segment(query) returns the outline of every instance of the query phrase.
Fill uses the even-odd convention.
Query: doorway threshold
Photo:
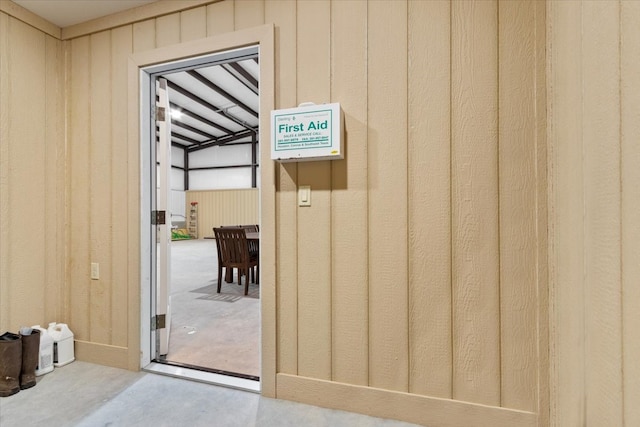
[[[255,380],[242,378],[231,376],[208,372],[190,368],[155,362],[152,362],[143,368],[142,371],[152,373],[169,376],[220,386],[246,391],[256,393],[260,393],[260,382]]]

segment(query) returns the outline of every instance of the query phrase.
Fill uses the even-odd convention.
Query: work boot
[[[7,332],[0,336],[0,397],[10,396],[20,391],[19,379],[22,361],[22,345],[20,335]]]
[[[35,373],[38,363],[40,339],[40,331],[34,329],[26,328],[31,331],[29,335],[25,335],[21,330],[22,348],[22,362],[20,378],[20,389],[27,389],[36,385],[36,378]]]

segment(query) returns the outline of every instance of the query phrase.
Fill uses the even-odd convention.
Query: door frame
[[[139,368],[143,369],[151,363],[151,306],[152,302],[151,287],[152,282],[151,213],[151,148],[148,142],[151,116],[143,110],[144,100],[149,98],[150,67],[169,66],[172,62],[183,61],[222,52],[254,45],[259,48],[260,85],[259,89],[260,109],[260,124],[259,139],[262,144],[270,144],[270,111],[275,107],[275,52],[273,23],[248,29],[132,54],[129,58],[128,89],[128,116],[133,119],[128,122],[128,140],[130,145],[136,144],[139,148],[140,230],[140,284],[138,298],[133,298],[128,301],[131,323],[138,326],[129,332],[140,339],[131,339],[130,358],[138,358]],[[261,258],[261,297],[260,301],[261,317],[261,394],[275,398],[276,368],[276,298],[275,243],[276,228],[275,213],[275,164],[270,158],[270,150],[263,147],[260,151],[261,186],[260,190]]]

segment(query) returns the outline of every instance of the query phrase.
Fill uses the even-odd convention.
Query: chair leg
[[[221,288],[222,272],[222,268],[220,265],[218,268],[218,280],[217,293],[219,293],[221,292]]]
[[[244,294],[245,296],[248,295],[249,281],[249,269],[245,270],[245,290]]]

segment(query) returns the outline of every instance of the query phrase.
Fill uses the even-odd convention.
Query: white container
[[[53,339],[53,363],[55,367],[60,367],[74,361],[74,335],[65,323],[49,323],[48,332]]]
[[[40,331],[40,343],[38,363],[35,373],[36,376],[41,376],[54,370],[54,364],[53,349],[54,345],[53,338],[48,333],[46,329],[40,327],[40,325],[35,325],[31,328]]]

